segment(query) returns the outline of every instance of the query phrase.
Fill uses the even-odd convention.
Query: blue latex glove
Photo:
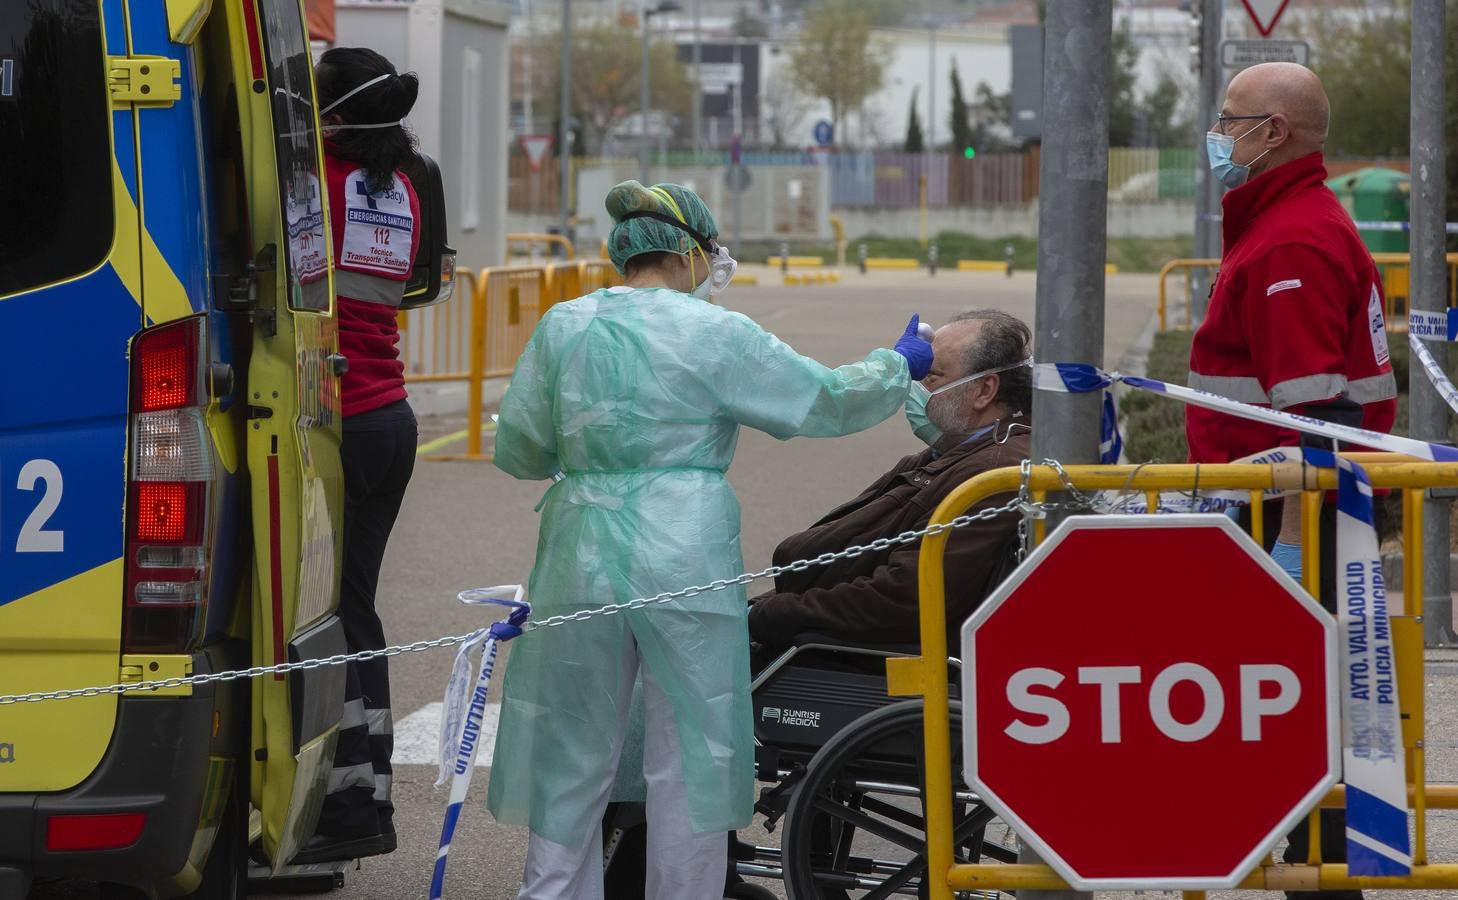
[[[1299,544],[1284,543],[1278,540],[1273,547],[1271,554],[1273,561],[1294,580],[1299,584],[1302,583],[1302,576],[1303,572],[1301,548]]]
[[[920,382],[928,373],[933,360],[933,351],[930,343],[919,335],[919,315],[913,315],[905,331],[895,345],[893,349],[907,359],[911,380]]]

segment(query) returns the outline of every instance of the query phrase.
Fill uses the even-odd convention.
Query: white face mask
[[[320,119],[349,99],[362,91],[391,77],[390,73],[385,73],[363,83],[343,95],[327,106],[320,110],[319,115]],[[387,128],[403,125],[403,119],[392,122],[361,124],[345,124],[321,125],[320,133],[327,134],[343,130],[361,130]]]
[[[1015,363],[985,370],[965,376],[943,385],[935,390],[929,390],[919,383],[915,385],[925,391],[927,399],[944,393],[954,388],[991,375],[1000,373],[1014,369],[1033,365],[1033,359],[1030,357]]]
[[[696,285],[692,293],[695,297],[707,301],[720,294],[728,287],[737,268],[737,261],[730,256],[726,248],[719,246],[711,259],[701,249],[698,254],[708,259],[708,271],[704,279]],[[692,254],[689,259],[694,260]]]

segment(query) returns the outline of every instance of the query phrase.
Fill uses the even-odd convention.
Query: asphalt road
[[[475,586],[526,581],[533,558],[538,518],[533,510],[546,485],[516,481],[485,463],[420,460],[384,563],[379,599],[391,640],[401,642],[463,632],[482,624],[482,616],[455,601],[457,591]],[[923,273],[846,274],[841,284],[784,288],[777,274],[760,269],[759,287],[735,287],[723,298],[726,305],[751,316],[802,352],[832,365],[857,359],[873,348],[894,342],[913,311],[934,324],[971,305],[997,307],[1033,319],[1035,275],[944,273],[932,279]],[[752,569],[767,566],[774,544],[865,486],[895,460],[919,446],[900,416],[864,433],[836,440],[797,439],[784,443],[746,430],[729,475],[742,503],[745,560]],[[400,657],[392,663],[397,742],[395,789],[400,848],[388,857],[367,859],[348,873],[341,896],[356,900],[426,898],[445,796],[434,789],[432,704],[438,703],[452,662],[449,652],[437,651]],[[515,896],[525,847],[525,832],[497,826],[483,807],[489,769],[479,767],[452,851],[446,896],[506,900]],[[1150,323],[1155,304],[1155,280],[1152,276],[1114,275],[1107,282],[1105,364],[1117,367]],[[1435,717],[1429,738],[1458,734],[1454,699],[1458,662],[1439,653],[1429,667],[1430,709]],[[1431,779],[1458,780],[1453,740],[1429,740]],[[422,442],[465,427],[461,416],[433,416],[422,420]],[[1434,821],[1433,847],[1457,848],[1453,819]],[[80,885],[41,888],[36,894],[49,900],[95,896]],[[1070,809],[1096,827],[1096,813]]]

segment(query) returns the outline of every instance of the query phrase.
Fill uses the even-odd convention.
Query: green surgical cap
[[[656,252],[687,254],[697,245],[689,231],[663,220],[648,217],[628,218],[633,213],[651,213],[682,222],[704,238],[718,238],[718,226],[702,199],[693,191],[680,185],[666,183],[647,188],[635,179],[617,184],[607,195],[606,208],[614,223],[608,238],[608,255],[620,273],[624,273],[628,260],[640,254]]]

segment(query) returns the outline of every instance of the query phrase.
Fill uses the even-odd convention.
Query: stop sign
[[[968,783],[1075,889],[1226,889],[1234,887],[1334,784],[1339,772],[1336,622],[1230,520],[1220,515],[1070,517],[995,591],[962,628],[964,755]]]

